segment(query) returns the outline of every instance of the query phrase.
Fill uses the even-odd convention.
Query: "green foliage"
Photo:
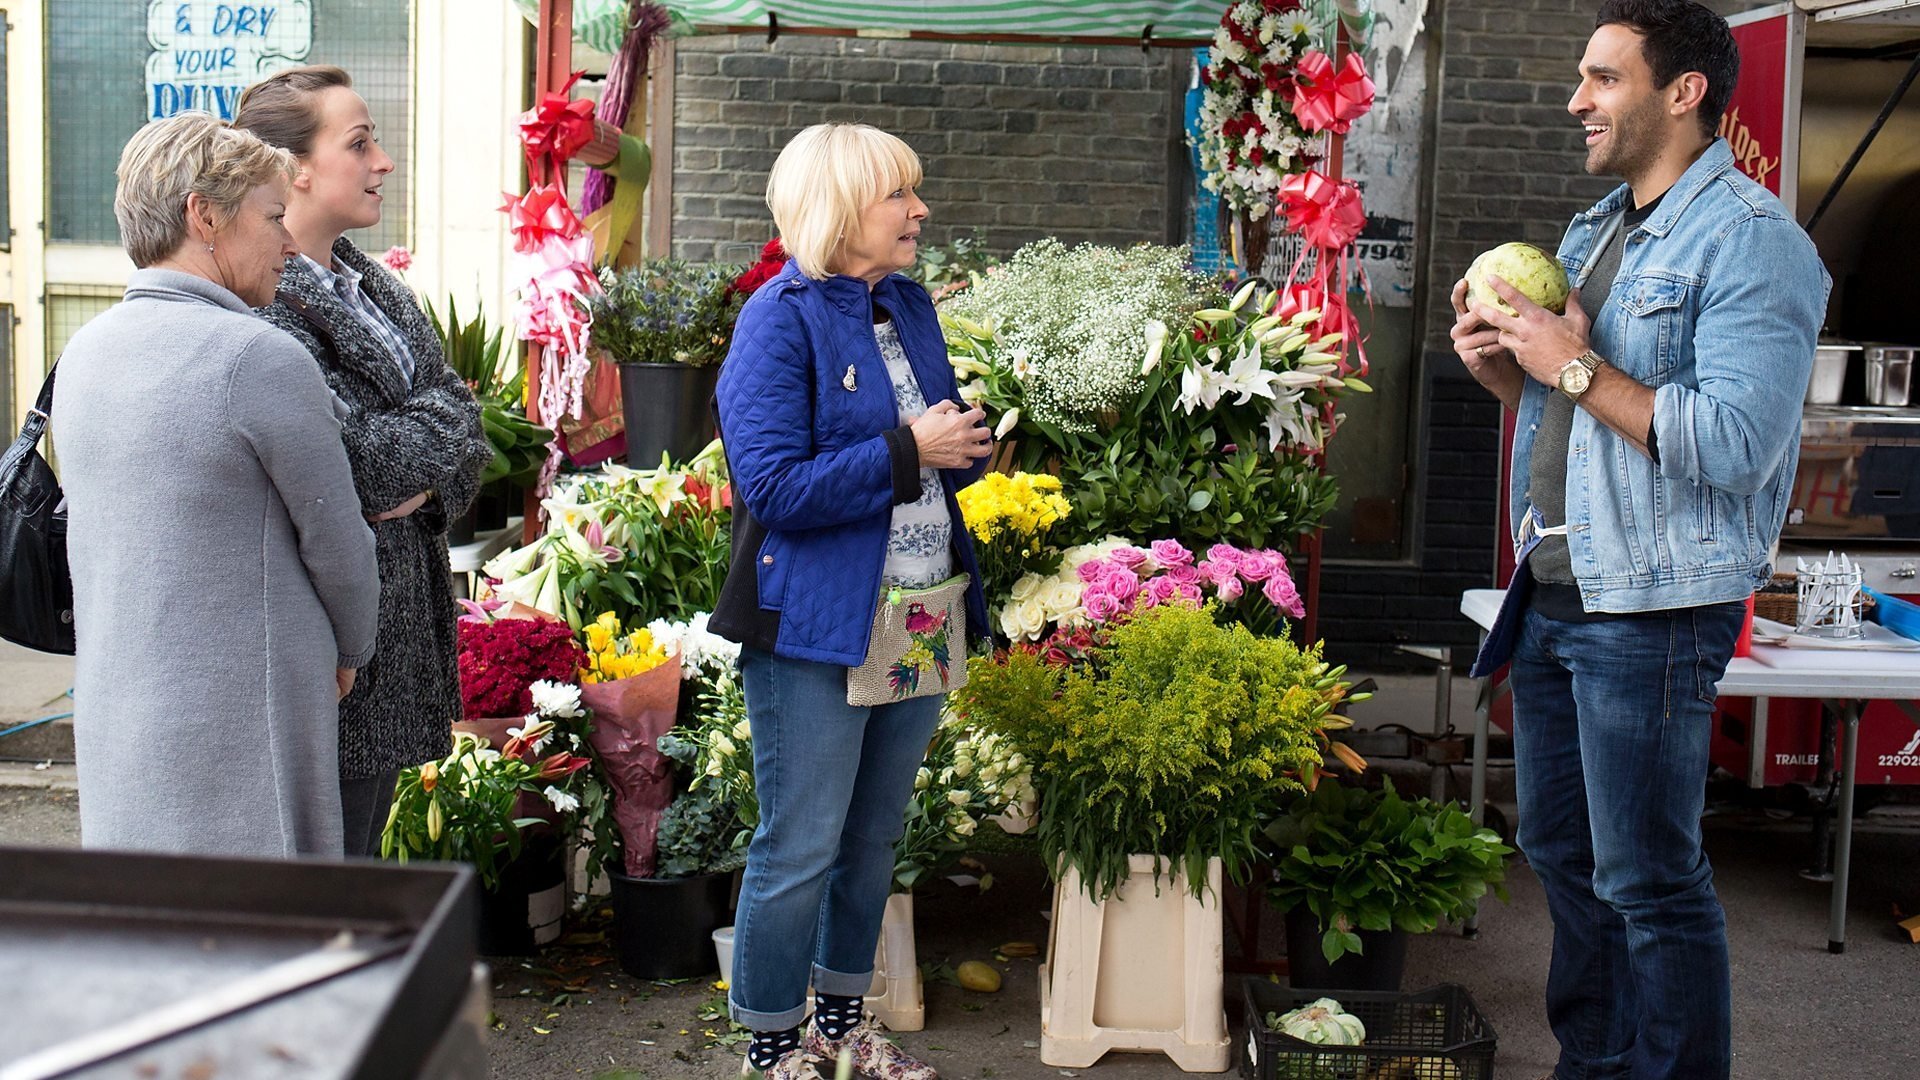
[[[592,342],[619,362],[676,363],[703,366],[718,364],[725,357],[735,317],[745,298],[730,287],[743,268],[727,264],[691,264],[679,259],[657,259],[623,271],[608,266],[600,272],[602,292],[587,298],[586,309],[592,320]]]
[[[1321,662],[1318,647],[1303,652],[1286,638],[1259,638],[1240,625],[1220,626],[1212,609],[1163,604],[1114,628],[1081,665],[1050,667],[1028,652],[1016,649],[1002,660],[976,659],[970,668],[970,685],[958,694],[960,706],[975,724],[1005,734],[1032,764],[1041,795],[1039,837],[1044,857],[1057,873],[1076,868],[1095,900],[1109,895],[1125,878],[1130,854],[1152,854],[1173,860],[1196,893],[1204,886],[1207,859],[1219,856],[1232,880],[1245,881],[1260,850],[1260,829],[1321,762],[1318,741],[1347,690],[1343,670]]]
[[[483,428],[495,455],[482,471],[482,485],[505,479],[518,487],[532,487],[554,437],[553,431],[526,418],[523,401],[525,369],[505,338],[504,327],[489,328],[484,315],[477,313],[471,321],[461,322],[455,299],[448,297],[446,318],[442,318],[430,302],[426,306],[427,316],[441,342],[446,361],[473,392],[481,407]]]
[[[1513,853],[1492,831],[1475,826],[1468,815],[1453,804],[1400,797],[1389,780],[1379,792],[1327,782],[1294,801],[1285,814],[1264,830],[1276,863],[1276,882],[1267,895],[1283,911],[1305,904],[1323,927],[1322,949],[1329,962],[1362,948],[1356,930],[1431,932],[1442,918],[1464,918],[1474,913],[1476,901],[1490,889],[1504,901],[1505,857]]]
[[[697,700],[698,722],[674,729],[659,739],[659,751],[693,774],[690,782],[664,813],[659,832],[657,877],[670,878],[731,871],[744,866],[751,837],[760,815],[753,783],[751,737],[747,723],[745,701],[737,675],[729,669],[711,675]]]
[[[405,770],[399,776],[382,839],[382,857],[405,863],[412,858],[471,863],[485,888],[497,886],[500,868],[520,853],[523,826],[540,823],[538,818],[516,818],[514,812],[521,790],[532,783],[538,770],[533,764],[489,750],[484,740],[465,733],[455,733],[453,750],[446,759]]]
[[[946,246],[924,248],[906,273],[930,291],[969,282],[974,275],[982,274],[1000,261],[987,248],[983,231],[976,226],[969,235],[954,236]]]

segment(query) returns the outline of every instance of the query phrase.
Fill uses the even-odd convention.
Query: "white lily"
[[[577,797],[560,789],[556,786],[550,785],[543,790],[542,794],[555,811],[561,813],[567,813],[577,810],[580,804]]]
[[[1230,312],[1237,312],[1243,307],[1253,295],[1257,282],[1250,280],[1239,289],[1232,299],[1227,309]]]
[[[1320,309],[1306,309],[1297,313],[1289,319],[1290,324],[1297,327],[1317,322],[1321,315]]]
[[[971,355],[960,353],[949,353],[950,366],[959,374],[971,376],[985,375],[991,372],[990,366]]]
[[[543,562],[521,576],[503,580],[492,588],[495,597],[504,601],[521,603],[537,607],[541,591],[556,575],[557,569],[552,562]]]
[[[1246,405],[1254,396],[1270,399],[1275,396],[1274,384],[1278,377],[1278,373],[1265,369],[1259,344],[1255,343],[1237,355],[1227,372],[1228,391],[1239,393],[1235,405]]]
[[[994,431],[994,438],[1002,439],[1015,428],[1019,421],[1021,414],[1021,409],[1016,407],[1007,411],[1002,417]]]
[[[970,406],[978,404],[985,397],[987,389],[984,383],[976,379],[959,384],[959,393],[963,401]]]
[[[1141,369],[1142,376],[1150,373],[1160,361],[1169,332],[1168,326],[1162,320],[1154,319],[1146,323],[1145,332],[1147,350]]]
[[[532,571],[540,559],[544,540],[537,540],[530,544],[504,552],[484,564],[482,571],[486,576],[504,581],[520,577]]]
[[[1198,408],[1203,407],[1210,410],[1216,407],[1222,395],[1228,388],[1230,380],[1209,362],[1196,362],[1182,373],[1178,403],[1189,416]]]
[[[1337,364],[1338,358],[1337,354],[1315,349],[1303,353],[1299,359],[1299,363],[1304,366]]]
[[[1289,388],[1300,389],[1316,387],[1322,385],[1324,381],[1324,376],[1310,371],[1294,370],[1279,373],[1278,380],[1281,384]]]

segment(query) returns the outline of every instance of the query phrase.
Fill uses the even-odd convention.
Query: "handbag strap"
[[[30,408],[22,424],[18,437],[0,461],[0,475],[10,475],[20,460],[36,449],[50,419],[57,368],[57,364],[48,372],[34,406]]]

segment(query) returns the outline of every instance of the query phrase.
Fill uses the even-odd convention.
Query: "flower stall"
[[[913,786],[868,1002],[891,1027],[911,1031],[927,1021],[913,934],[913,900],[989,834],[1035,854],[1056,885],[1042,981],[1042,1061],[1077,1068],[1112,1050],[1160,1050],[1194,1071],[1227,1068],[1221,889],[1282,879],[1276,900],[1313,916],[1314,943],[1351,951],[1380,914],[1353,899],[1357,876],[1324,883],[1293,842],[1304,814],[1363,816],[1333,778],[1366,767],[1335,735],[1357,693],[1312,637],[1315,534],[1339,493],[1324,461],[1348,395],[1370,392],[1344,254],[1364,218],[1357,187],[1339,179],[1339,140],[1371,103],[1364,2],[1245,0],[1212,11],[1200,153],[1235,220],[1244,276],[1199,274],[1183,247],[1029,244],[995,265],[972,240],[928,255],[923,266],[963,398],[984,409],[998,442],[994,471],[957,495],[989,599],[991,646],[966,658],[970,683],[951,699]],[[628,420],[628,463],[564,470],[570,427],[591,419],[595,363],[661,364],[711,379],[742,301],[785,262],[775,241],[749,269],[661,261],[597,268],[592,232],[566,194],[567,163],[632,154],[568,97],[567,2],[542,0],[540,101],[522,120],[534,186],[509,200],[522,298],[512,317],[516,336],[533,344],[522,424],[550,423],[563,436],[540,464],[523,543],[485,563],[486,589],[461,620],[461,668],[468,715],[453,755],[403,775],[385,847],[394,858],[467,858],[498,895],[515,867],[538,860],[540,890],[512,896],[510,924],[541,932],[609,882],[612,944],[623,968],[640,979],[684,978],[707,972],[760,811],[753,787],[753,741],[732,647],[705,630],[730,561],[732,494],[724,453],[700,425],[635,455],[636,433],[671,425]],[[1444,864],[1459,888],[1407,898],[1404,924],[1424,926],[1497,881],[1502,850],[1477,835],[1444,860],[1421,849],[1395,857]],[[1437,808],[1391,806],[1354,826],[1370,845],[1392,828],[1414,848],[1456,828]],[[1303,237],[1299,260],[1260,279],[1257,256],[1275,222]],[[1125,956],[1180,956],[1177,974],[1145,979]]]

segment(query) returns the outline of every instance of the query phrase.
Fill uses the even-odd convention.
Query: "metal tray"
[[[263,861],[61,849],[0,848],[0,1077],[44,1050],[99,1042],[105,1033],[154,1018],[157,1010],[244,992],[272,971],[289,971],[346,930],[359,940],[391,943],[385,956],[65,1075],[89,1078],[193,1077],[199,1080],[270,1076],[316,1080],[383,1080],[415,1077],[452,1021],[468,989],[475,957],[477,896],[470,868],[450,865],[398,867],[369,862]]]

